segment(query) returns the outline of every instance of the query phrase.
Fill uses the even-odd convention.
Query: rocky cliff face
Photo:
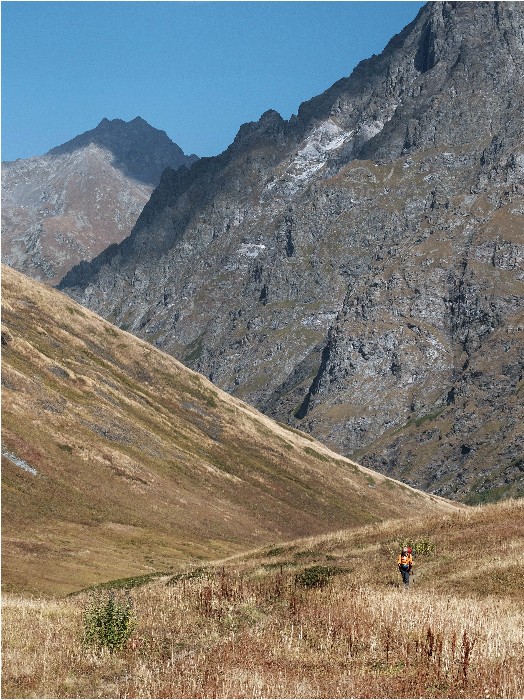
[[[165,168],[191,164],[197,156],[185,156],[179,147],[170,140],[165,133],[150,126],[143,119],[137,118],[129,122],[103,119],[97,127],[40,157],[2,163],[2,260],[16,269],[47,283],[56,284],[72,266],[84,259],[90,260],[111,244],[121,242],[129,233]]]
[[[357,454],[366,464],[442,494],[481,499],[495,493],[522,492],[522,385],[524,157],[523,131],[524,11],[519,3],[429,3],[403,32],[393,38],[382,54],[360,64],[352,74],[304,105],[288,122],[270,110],[256,123],[244,125],[228,150],[217,158],[201,160],[189,170],[166,171],[129,238],[75,269],[60,284],[65,291],[110,319],[164,348],[226,389],[280,419],[299,426],[344,453]]]

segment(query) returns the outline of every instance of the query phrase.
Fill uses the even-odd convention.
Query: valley
[[[234,553],[275,540],[325,533],[343,527],[371,523],[401,514],[407,508],[417,513],[453,511],[459,506],[408,487],[335,454],[309,436],[280,425],[215,386],[168,355],[112,325],[65,296],[4,266],[2,272],[2,586],[4,591],[65,594],[104,580],[158,571]]]
[[[524,108],[522,10],[521,3],[430,3],[378,54],[360,63],[352,73],[302,105],[289,120],[269,108],[258,120],[242,125],[230,147],[218,156],[200,159],[187,170],[166,170],[127,239],[73,268],[59,284],[61,290],[114,323],[165,350],[227,391],[281,422],[312,435],[337,452],[413,486],[452,499],[474,503],[524,495],[522,393],[524,293],[523,265],[524,157],[521,117]]]
[[[115,595],[132,600],[136,627],[124,648],[111,654],[82,645],[83,615],[108,590],[88,591],[62,600],[4,595],[3,638],[4,691],[11,697],[281,697],[345,698],[349,697],[518,698],[524,694],[524,646],[523,629],[524,524],[523,500],[459,510],[446,515],[410,517],[300,540],[279,541],[246,554],[157,577],[136,587],[136,581],[113,582]],[[395,557],[401,543],[408,541],[418,548],[410,590],[400,589]]]
[[[413,489],[336,455],[307,435],[274,422],[148,344],[113,326],[59,293],[7,268],[2,270],[3,429],[2,484],[2,594],[3,693],[10,697],[486,697],[520,697],[523,690],[524,500],[508,500],[496,505],[467,507]],[[86,642],[87,616],[107,604],[130,606],[132,627],[121,648],[112,652]],[[402,589],[395,559],[402,543],[409,543],[416,553],[410,589]]]
[[[524,4],[512,2],[429,2],[384,48],[284,119],[274,108],[242,126],[227,149],[214,157],[187,155],[164,133],[142,120],[102,119],[98,126],[37,157],[2,164],[2,536],[2,698],[122,698],[524,698],[524,400]],[[403,545],[413,548],[414,564],[409,587],[403,587],[396,559]]]

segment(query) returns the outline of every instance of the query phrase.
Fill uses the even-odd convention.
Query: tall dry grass
[[[217,697],[340,697],[458,697],[524,698],[524,503],[523,499],[443,516],[385,523],[277,545],[171,578],[167,576],[131,591],[138,628],[122,651],[97,651],[83,645],[83,615],[92,602],[88,592],[60,600],[5,596],[3,603],[3,697],[178,698]],[[415,561],[415,583],[406,591],[401,588],[394,557],[396,544],[407,536],[431,545]],[[316,577],[303,575],[313,567],[329,573],[320,588],[304,587]]]
[[[524,696],[524,611],[518,603],[491,596],[483,599],[419,590],[384,589],[361,585],[346,576],[337,576],[321,589],[297,588],[293,574],[278,570],[250,576],[232,569],[218,569],[200,578],[159,583],[133,591],[138,630],[123,651],[111,654],[87,649],[82,642],[82,612],[90,604],[87,595],[60,601],[7,597],[4,602],[3,625],[3,697],[155,697],[159,698],[218,697],[477,697],[518,698]]]

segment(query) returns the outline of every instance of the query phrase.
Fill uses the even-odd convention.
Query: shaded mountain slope
[[[524,159],[522,116],[524,109],[524,5],[510,2],[431,2],[379,55],[361,63],[352,74],[302,106],[288,122],[270,109],[255,123],[244,125],[228,150],[214,159],[202,159],[190,171],[166,172],[128,239],[72,270],[59,285],[68,294],[122,327],[148,339],[212,379],[219,386],[278,419],[306,430],[345,454],[355,454],[375,467],[447,496],[482,499],[522,493],[522,366]],[[416,428],[441,415],[441,425],[426,425],[431,437]]]
[[[524,359],[524,251],[519,174],[507,166],[511,159],[509,148],[499,162],[506,174],[495,187],[476,189],[475,178],[462,180],[455,169],[440,178],[438,191],[434,191],[433,163],[451,158],[451,152],[425,151],[423,158],[412,156],[409,162],[367,168],[376,181],[366,189],[374,194],[378,218],[396,216],[402,198],[418,210],[410,225],[409,239],[393,242],[391,248],[379,248],[362,278],[351,285],[324,349],[319,369],[297,413],[299,426],[370,466],[432,491],[474,501],[524,493],[524,410],[522,398]],[[355,192],[350,169],[345,184],[349,193]],[[394,194],[386,191],[393,181]]]
[[[166,167],[190,166],[198,157],[188,156],[161,131],[152,127],[139,117],[129,122],[103,119],[98,126],[41,156],[2,164],[2,260],[25,274],[51,284],[56,284],[72,266],[84,259],[90,260],[111,244],[120,242],[131,230]]]
[[[112,156],[112,165],[128,177],[150,186],[155,187],[159,183],[162,172],[169,166],[175,170],[182,166],[189,167],[199,158],[194,154],[186,156],[181,148],[170,139],[164,131],[154,128],[139,116],[129,122],[119,119],[109,120],[105,118],[94,128],[49,151],[47,155],[56,156],[72,153],[92,145],[97,146],[110,152]]]
[[[116,328],[64,296],[4,266],[2,277],[3,432],[2,505],[3,587],[63,593],[110,578],[169,569],[176,563],[222,556],[266,542],[371,522],[403,513],[407,508],[420,513],[448,510],[451,505],[376,474],[334,454],[308,436],[279,425],[219,389],[166,354]]]

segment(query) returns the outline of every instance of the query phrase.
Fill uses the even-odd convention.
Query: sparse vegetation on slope
[[[317,534],[335,529],[368,523],[401,514],[408,505],[417,513],[453,509],[452,505],[363,469],[308,438],[279,425],[219,389],[166,354],[120,330],[59,293],[4,267],[2,277],[3,422],[2,499],[3,590],[66,593],[106,580],[172,570],[175,565],[221,557],[272,541]]]
[[[524,211],[522,114],[524,110],[524,4],[516,2],[429,2],[380,54],[360,63],[350,75],[300,106],[297,115],[286,121],[272,109],[242,128],[226,152],[164,177],[127,240],[67,274],[59,286],[89,308],[180,358],[227,391],[373,469],[438,495],[472,503],[524,496],[523,446],[524,282],[522,278]]]
[[[163,578],[130,592],[138,627],[124,649],[111,654],[82,644],[82,612],[91,602],[90,592],[55,601],[6,596],[3,618],[4,690],[12,697],[343,697],[523,697],[524,693],[524,524],[524,501],[520,500],[432,517],[398,520],[325,536],[275,544],[243,556]],[[395,556],[399,543],[408,539],[425,544],[415,559],[415,582],[408,592],[400,588]],[[303,585],[302,573],[316,569],[331,572],[320,585]],[[498,575],[511,571],[514,578]]]

